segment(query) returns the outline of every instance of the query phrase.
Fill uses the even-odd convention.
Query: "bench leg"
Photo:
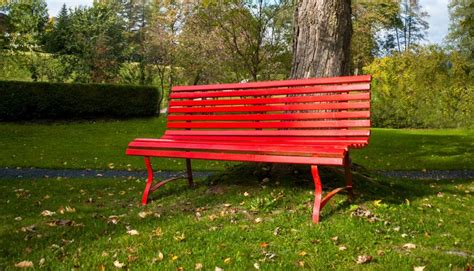
[[[344,161],[345,174],[346,182],[346,188],[348,192],[349,199],[351,199],[351,201],[354,197],[353,190],[352,176],[351,167],[351,159],[349,155],[349,152],[347,152]]]
[[[319,219],[320,211],[322,207],[321,205],[322,191],[322,187],[320,178],[318,170],[318,167],[315,165],[311,165],[311,170],[315,187],[314,197],[315,195],[313,210],[312,219],[315,224],[319,223]]]
[[[186,159],[186,162],[187,174],[189,186],[194,186],[193,178],[192,174],[192,170],[191,159]]]
[[[148,197],[149,191],[150,193],[151,186],[153,182],[153,171],[149,157],[144,157],[145,162],[147,170],[148,176],[148,177],[145,189],[143,194],[142,201],[142,205],[146,205],[147,203]]]

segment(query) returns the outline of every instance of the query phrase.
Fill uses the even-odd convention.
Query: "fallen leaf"
[[[22,219],[22,217],[18,216],[20,217],[15,217],[14,220],[17,221],[21,221]]]
[[[304,267],[305,266],[305,262],[303,261],[298,261],[298,265],[301,267]]]
[[[359,255],[356,261],[357,264],[363,264],[371,262],[373,259],[373,257],[369,255]]]
[[[175,236],[174,237],[175,240],[179,242],[184,241],[186,238],[184,233],[177,232]]]
[[[117,268],[123,268],[124,264],[119,262],[118,260],[117,260],[113,262],[114,266]]]
[[[100,271],[105,271],[105,266],[102,264],[100,264],[98,268],[99,270]]]
[[[65,209],[65,211],[69,213],[73,213],[76,212],[76,209],[69,206],[66,206]]]
[[[34,224],[29,226],[23,227],[22,226],[21,231],[24,232],[36,232],[36,225]]]
[[[259,223],[263,222],[263,219],[259,217],[255,219],[255,223]]]
[[[45,262],[45,258],[41,258],[39,262],[39,266],[42,267],[44,266]]]
[[[154,234],[159,237],[163,235],[163,233],[161,227],[157,227],[154,231]]]
[[[132,236],[139,235],[139,232],[136,230],[128,230],[127,233]]]
[[[260,270],[260,266],[259,263],[255,262],[257,263],[254,263],[254,267],[256,270]]]
[[[84,226],[83,224],[78,224],[74,221],[72,220],[60,219],[56,219],[58,220],[53,220],[46,222],[46,226],[47,225],[51,227],[60,226],[73,226],[77,227]]]
[[[411,243],[407,243],[403,245],[402,248],[408,250],[415,249],[416,247],[416,245]]]
[[[338,241],[338,236],[333,236],[335,237],[331,237],[331,240],[335,242]]]
[[[260,247],[263,248],[267,248],[269,245],[270,244],[266,242],[262,242],[261,244],[260,242]]]
[[[29,261],[23,261],[18,263],[17,264],[16,262],[15,267],[22,268],[33,268],[34,264],[33,266],[33,262]]]
[[[231,262],[231,258],[226,258],[224,261],[225,264],[229,264]]]
[[[174,261],[178,259],[179,257],[175,255],[173,256],[172,257],[172,261]]]
[[[345,246],[339,246],[339,250],[342,251],[348,250],[347,249],[347,247]]]
[[[216,266],[215,269],[215,271],[223,271],[225,270],[221,268]]]
[[[147,216],[152,214],[154,212],[148,211],[141,211],[143,212],[139,212],[138,216],[143,219],[144,218],[148,217]]]
[[[273,233],[275,236],[279,235],[281,230],[279,227],[276,227]]]
[[[248,192],[244,192],[243,196],[244,195],[246,197],[248,197],[250,194]]]
[[[424,271],[425,267],[426,266],[417,266],[416,268],[415,266],[413,270],[416,271]]]
[[[158,258],[161,262],[164,258],[164,256],[162,252],[160,250],[158,254]]]
[[[300,256],[306,256],[307,254],[307,252],[303,251],[302,251],[297,254]]]
[[[109,216],[107,220],[107,223],[110,224],[118,224],[120,218],[118,216],[112,215],[113,216]]]
[[[196,263],[195,266],[195,270],[201,270],[203,268],[203,264],[201,263]]]
[[[41,215],[45,217],[47,217],[55,215],[57,213],[47,210],[45,210],[41,212]]]

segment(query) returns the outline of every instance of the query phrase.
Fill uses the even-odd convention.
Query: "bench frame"
[[[146,167],[148,176],[144,192],[142,198],[142,204],[147,205],[149,194],[169,182],[180,179],[187,178],[189,186],[194,187],[191,159],[197,159],[220,160],[212,157],[193,156],[193,150],[188,149],[185,151],[186,155],[181,157],[169,155],[153,155],[153,153],[140,152],[136,152],[136,149],[133,149],[133,141],[127,150],[127,155],[139,155],[144,157]],[[310,164],[313,181],[315,186],[314,195],[314,202],[312,215],[312,219],[315,224],[319,222],[320,218],[320,212],[330,199],[338,193],[342,191],[347,191],[349,200],[354,198],[351,167],[351,160],[349,154],[349,147],[362,147],[367,144],[350,144],[345,149],[342,164],[345,173],[346,185],[335,189],[329,192],[323,197],[321,180],[317,164]],[[185,158],[186,162],[186,175],[175,177],[158,182],[154,184],[154,175],[152,165],[150,159],[152,156]],[[204,90],[220,85],[212,85],[208,86],[192,86],[198,91],[200,87]],[[255,160],[240,160],[237,158],[221,159],[223,160],[238,161],[259,161],[256,157]],[[364,76],[362,81],[366,82],[371,80],[370,76]],[[231,84],[235,87],[240,89],[244,84]],[[333,146],[329,143],[325,143],[323,147]],[[284,161],[279,163],[291,163],[291,159],[286,162]],[[295,82],[300,80],[289,80],[288,82]],[[316,80],[325,80],[326,78],[313,79]],[[271,84],[274,82],[263,82],[266,84]],[[184,89],[191,87],[175,87]],[[335,79],[340,79],[345,77],[338,77]],[[327,78],[328,81],[335,78]],[[273,81],[277,83],[282,81]],[[269,162],[267,161],[261,161],[259,162]],[[254,85],[259,83],[253,83]]]

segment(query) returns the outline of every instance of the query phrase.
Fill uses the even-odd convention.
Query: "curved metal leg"
[[[315,185],[315,189],[314,196],[315,196],[313,210],[312,219],[315,224],[319,223],[319,218],[321,207],[322,187],[318,170],[318,168],[316,165],[312,165],[311,168],[313,179]]]
[[[148,177],[145,189],[143,194],[142,201],[142,205],[146,205],[147,204],[148,196],[151,186],[152,185],[154,176],[153,175],[153,171],[149,157],[144,157],[145,162],[147,170],[148,176]]]

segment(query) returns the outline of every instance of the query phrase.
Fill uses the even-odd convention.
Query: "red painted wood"
[[[360,83],[362,84],[341,85],[325,86],[321,86],[302,88],[270,89],[248,90],[219,91],[205,92],[172,92],[170,96],[171,99],[181,99],[185,98],[190,99],[200,98],[221,97],[232,97],[255,96],[282,95],[304,94],[319,93],[343,92],[356,91],[366,91],[370,90],[370,83]]]
[[[283,105],[261,106],[233,106],[211,107],[202,107],[182,108],[170,107],[168,111],[170,113],[195,113],[228,112],[260,112],[283,111],[312,110],[321,110],[352,109],[366,109],[370,108],[370,102],[342,102],[340,103],[327,103],[313,104],[291,105]]]
[[[328,148],[300,145],[279,145],[275,144],[271,145],[237,144],[230,144],[215,142],[198,143],[184,142],[165,142],[167,141],[155,142],[134,141],[129,144],[129,148],[161,149],[178,149],[201,150],[219,150],[243,152],[263,152],[268,153],[272,152],[287,153],[300,153],[308,155],[311,154],[327,154],[337,156],[345,155],[345,150],[340,148]]]
[[[328,145],[330,146],[335,145],[347,146],[360,145],[365,145],[369,142],[367,137],[353,137],[349,138],[339,137],[331,137],[333,138],[321,137],[318,138],[314,137],[279,137],[261,136],[257,137],[243,136],[199,136],[173,135],[165,134],[161,139],[180,140],[178,141],[187,140],[194,142],[201,142],[205,141],[214,142],[224,141],[229,142],[239,141],[252,142],[255,144],[263,144],[267,143],[282,144],[292,144],[296,143],[301,144]]]
[[[215,160],[238,161],[260,162],[277,163],[308,164],[335,165],[343,165],[343,158],[327,157],[316,157],[294,156],[271,155],[251,154],[245,154],[205,152],[174,151],[139,149],[126,149],[126,155],[143,156],[163,157],[186,158],[192,159]]]
[[[142,205],[146,205],[148,200],[148,196],[153,182],[153,170],[151,165],[150,158],[147,156],[144,157],[146,167],[147,169],[148,177],[146,185],[142,198]]]
[[[310,86],[311,85],[336,84],[358,83],[363,82],[371,82],[371,75],[360,75],[358,76],[330,77],[322,78],[301,79],[293,80],[272,81],[262,82],[241,83],[227,84],[204,85],[184,86],[173,86],[173,92],[188,91],[197,91],[216,90],[239,89],[259,88],[280,87]]]
[[[370,118],[370,111],[346,111],[342,112],[331,112],[309,113],[297,113],[275,114],[238,114],[216,115],[168,115],[168,121],[193,121],[197,120],[208,121],[240,121],[261,120],[259,121],[268,120],[296,120],[319,119],[338,119],[361,118]]]
[[[336,121],[301,121],[279,122],[195,122],[191,123],[187,122],[168,122],[168,128],[191,128],[195,129],[197,128],[201,129],[218,128],[224,129],[225,128],[241,129],[256,128],[333,128],[356,127],[370,127],[370,120],[340,120]]]
[[[370,131],[366,129],[362,130],[272,130],[206,130],[168,130],[167,133],[169,135],[203,135],[236,136],[300,136],[304,137],[333,136],[369,136]]]
[[[317,165],[313,164],[311,167],[311,170],[315,187],[314,196],[313,213],[312,215],[313,223],[317,224],[319,223],[321,206],[322,190],[322,186],[319,174]]]
[[[371,99],[369,93],[357,93],[355,94],[343,94],[331,95],[309,96],[297,96],[293,97],[273,98],[261,98],[233,99],[207,100],[190,100],[180,101],[172,100],[169,105],[170,107],[185,106],[198,106],[221,105],[238,105],[261,104],[271,104],[294,103],[307,103],[312,102],[335,101],[367,100]]]

